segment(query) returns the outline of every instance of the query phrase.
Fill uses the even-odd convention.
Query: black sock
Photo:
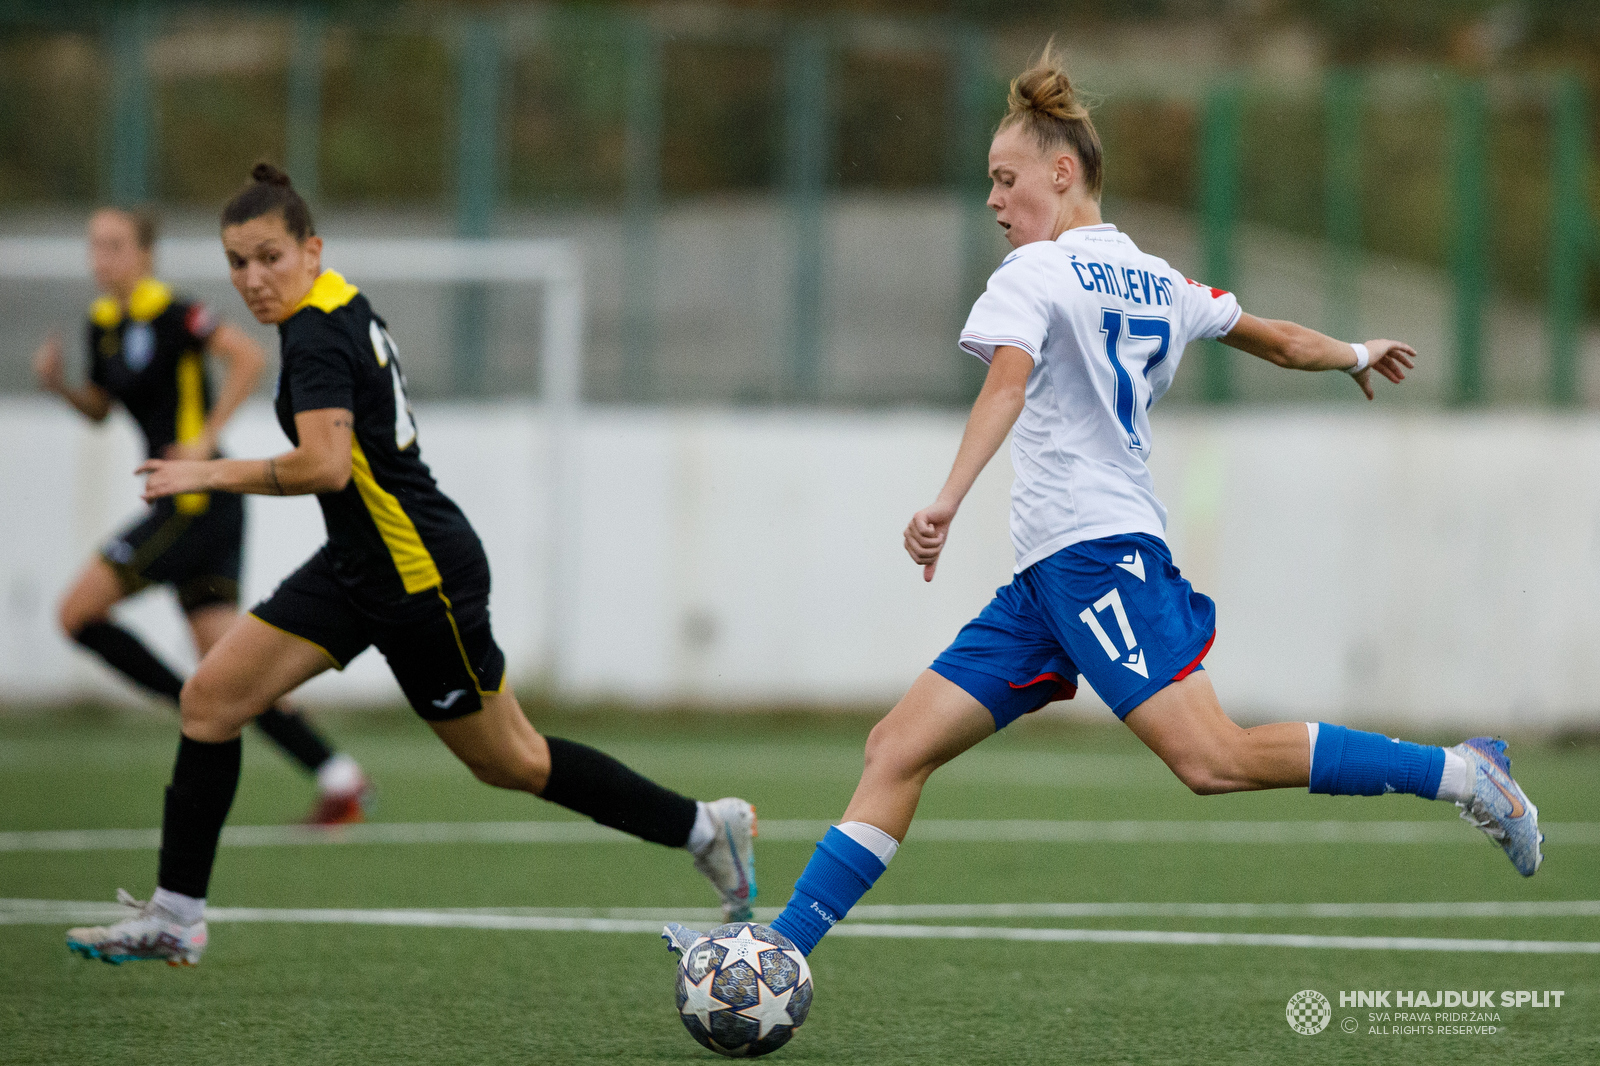
[[[257,717],[255,723],[280,749],[303,765],[306,770],[313,773],[334,754],[332,749],[299,713],[286,711],[275,705]]]
[[[99,655],[106,663],[145,689],[174,701],[178,699],[184,681],[158,659],[139,639],[127,630],[109,621],[89,623],[72,636],[76,642]]]
[[[587,816],[599,823],[669,847],[685,847],[697,816],[697,802],[663,787],[634,772],[615,759],[586,745],[548,736],[552,770],[541,797]]]
[[[240,776],[241,742],[239,738],[220,743],[206,743],[182,736],[171,782],[166,791],[158,874],[158,887],[196,898],[205,898],[222,828],[234,798]]]

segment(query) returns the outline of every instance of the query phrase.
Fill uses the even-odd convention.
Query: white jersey
[[[1146,461],[1152,447],[1148,409],[1170,386],[1186,345],[1194,339],[1222,337],[1242,314],[1234,295],[1187,280],[1163,260],[1144,253],[1113,225],[1105,224],[1069,230],[1054,241],[1042,241],[1017,249],[1002,262],[973,308],[960,338],[960,347],[988,363],[999,346],[1010,344],[1033,358],[1024,407],[1012,433],[1013,486],[1010,524],[1018,572],[1071,544],[1118,534],[1165,535],[1166,510],[1156,498]]]

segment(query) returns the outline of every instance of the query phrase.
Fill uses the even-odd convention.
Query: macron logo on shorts
[[[441,699],[431,700],[433,706],[442,710],[449,710],[465,693],[466,689],[458,689],[450,692]]]
[[[1142,582],[1146,581],[1144,565],[1140,554],[1137,550],[1130,556],[1125,556],[1122,561],[1115,565],[1125,570]]]

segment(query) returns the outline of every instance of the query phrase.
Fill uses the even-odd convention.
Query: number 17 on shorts
[[[1102,538],[1073,545],[1035,564],[1035,584],[1052,619],[1055,632],[1082,675],[1120,718],[1168,684],[1195,670],[1208,649],[1215,627],[1215,606],[1209,598],[1195,591],[1173,564],[1167,545],[1156,537],[1138,534]]]
[[[1118,589],[1114,587],[1089,608],[1085,608],[1079,615],[1080,620],[1090,628],[1108,657],[1148,680],[1149,673]],[[1112,611],[1128,654],[1126,660],[1099,620],[1098,614],[1108,608]]]

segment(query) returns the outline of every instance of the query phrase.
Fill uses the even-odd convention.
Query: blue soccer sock
[[[796,884],[793,895],[771,928],[789,938],[803,954],[809,954],[833,925],[847,914],[886,869],[886,864],[873,852],[838,827],[830,827]]]
[[[1445,764],[1445,751],[1442,747],[1421,745],[1392,739],[1381,734],[1360,731],[1326,723],[1317,723],[1311,762],[1309,792],[1332,795],[1378,795],[1394,792],[1414,794],[1431,800],[1437,797]]]

